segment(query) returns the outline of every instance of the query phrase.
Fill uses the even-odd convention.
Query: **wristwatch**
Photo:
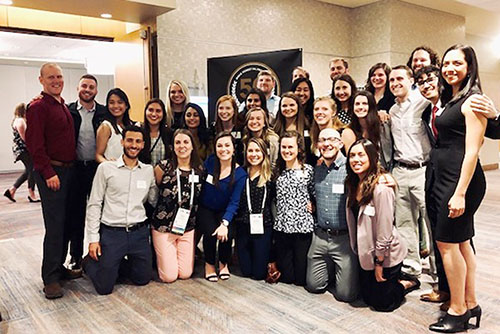
[[[377,266],[383,266],[383,264],[384,260],[379,260],[377,256],[375,256],[374,259],[374,264]]]
[[[223,219],[221,223],[223,226],[228,227],[229,226],[229,222],[227,220]]]

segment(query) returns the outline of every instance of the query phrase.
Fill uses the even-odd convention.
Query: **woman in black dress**
[[[484,174],[478,159],[479,151],[484,139],[487,119],[481,114],[473,112],[470,103],[471,98],[482,94],[475,51],[469,46],[454,45],[445,52],[441,69],[443,84],[442,103],[446,108],[436,120],[436,127],[438,131],[438,146],[436,150],[436,180],[431,190],[431,194],[437,202],[437,223],[435,237],[444,265],[450,288],[451,302],[447,314],[436,323],[429,326],[430,330],[442,332],[453,332],[466,331],[471,317],[476,319],[476,328],[480,325],[481,309],[477,303],[475,293],[475,276],[476,260],[470,241],[474,234],[473,217],[484,196],[486,186]]]

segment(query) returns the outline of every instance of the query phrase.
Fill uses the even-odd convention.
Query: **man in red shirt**
[[[42,98],[31,103],[27,111],[27,120],[26,141],[27,147],[33,159],[35,180],[41,197],[45,231],[43,247],[42,276],[46,298],[53,299],[62,297],[63,292],[59,281],[64,278],[65,270],[63,265],[66,253],[64,242],[64,237],[66,222],[66,208],[69,189],[69,182],[73,171],[72,166],[76,156],[75,147],[75,140],[73,120],[61,96],[64,85],[64,80],[61,68],[55,63],[46,63],[41,67],[39,81],[43,87]]]

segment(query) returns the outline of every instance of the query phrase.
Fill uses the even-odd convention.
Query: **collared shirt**
[[[430,102],[423,97],[418,90],[411,90],[408,98],[400,104],[397,99],[395,104],[391,108],[389,112],[391,119],[391,131],[393,135],[394,143],[394,160],[409,164],[413,164],[424,163],[429,159],[429,155],[431,148],[430,142],[426,132],[425,125],[422,119],[422,114]]]
[[[77,110],[80,115],[82,120],[79,131],[78,138],[76,145],[76,149],[77,159],[82,161],[95,160],[96,144],[96,139],[92,122],[95,113],[96,107],[96,103],[94,102],[92,109],[88,110],[84,107],[77,100]]]
[[[431,104],[431,112],[434,107],[437,107],[436,116],[437,117],[441,115],[444,109],[441,104],[441,100],[438,100],[438,101],[435,106]],[[432,130],[432,113],[431,116],[429,119],[429,126]]]
[[[99,227],[101,223],[113,227],[129,227],[145,221],[147,217],[145,212],[144,203],[148,200],[151,204],[155,205],[158,194],[152,166],[139,162],[133,169],[126,166],[121,155],[116,161],[108,161],[101,163],[98,167],[94,178],[90,197],[87,208],[86,221],[89,242],[99,242],[100,238],[99,233]]]
[[[48,179],[56,175],[56,174],[50,163],[51,160],[62,162],[72,162],[76,157],[74,127],[72,117],[62,98],[60,102],[50,95],[42,91],[42,98],[30,103],[27,113],[26,144],[32,158],[35,170],[41,173],[44,178]]]
[[[280,100],[281,99],[279,96],[272,94],[268,100],[267,98],[267,108],[269,112],[269,119],[272,124],[273,123],[277,116]],[[272,119],[273,121],[272,123],[271,121]]]
[[[324,162],[320,165],[315,167],[314,182],[316,195],[317,217],[317,226],[324,229],[347,230],[346,213],[346,194],[344,184],[345,178],[347,174],[346,167],[346,158],[339,152],[336,160],[328,167]]]

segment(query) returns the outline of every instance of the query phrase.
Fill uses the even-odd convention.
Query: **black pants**
[[[278,269],[281,273],[280,281],[286,283],[293,283],[304,287],[306,283],[307,255],[312,239],[312,233],[290,233],[292,234],[276,231],[274,231],[276,257],[276,261]]]
[[[445,272],[444,266],[441,255],[434,237],[436,228],[437,220],[437,204],[430,194],[426,198],[426,207],[428,215],[430,222],[431,234],[434,250],[436,269],[438,280],[438,290],[445,292],[450,292],[450,290]]]
[[[144,285],[148,284],[152,277],[151,250],[149,239],[150,231],[149,227],[145,225],[135,230],[128,232],[124,229],[117,230],[101,225],[100,232],[100,242],[102,254],[98,261],[91,260],[85,264],[84,269],[87,274],[92,281],[97,292],[103,295],[111,293],[118,278],[120,272],[125,274],[135,285]],[[129,261],[123,261],[126,254]],[[127,268],[123,268],[123,263],[126,263]]]
[[[250,225],[241,223],[237,228],[236,237],[236,246],[238,254],[239,263],[242,274],[246,277],[251,277],[258,280],[262,280],[266,278],[267,272],[267,265],[269,261],[272,233],[272,227],[268,226],[264,228],[264,234],[250,235]]]
[[[68,207],[68,215],[69,225],[65,237],[65,243],[70,243],[70,252],[71,258],[77,260],[82,258],[85,226],[85,222],[87,201],[90,195],[93,179],[97,168],[97,164],[94,160],[87,163],[80,161],[76,161],[74,169],[74,174],[71,182]]]
[[[53,166],[60,182],[60,188],[57,192],[48,188],[45,179],[38,172],[34,172],[35,180],[39,190],[41,200],[43,219],[44,217],[45,234],[43,244],[42,269],[42,278],[45,285],[60,281],[67,250],[66,244],[64,243],[65,231],[68,225],[67,212],[68,196],[70,184],[73,172],[73,167],[61,167]]]
[[[197,212],[197,223],[203,234],[203,245],[206,264],[215,265],[217,248],[217,237],[212,235],[220,225],[224,212],[215,212],[200,205]],[[228,240],[225,242],[219,242],[218,247],[218,256],[219,262],[225,265],[229,262],[232,254],[232,235],[233,227],[231,223],[228,230]]]
[[[402,263],[392,267],[383,269],[383,277],[387,280],[383,282],[377,282],[375,276],[374,270],[367,271],[360,268],[360,284],[361,294],[365,303],[374,308],[375,310],[383,312],[390,312],[398,308],[401,304],[404,298],[404,286],[399,281],[402,265]]]
[[[35,183],[33,171],[33,165],[32,160],[28,152],[29,151],[25,151],[19,155],[16,161],[20,161],[24,164],[25,168],[24,172],[18,178],[14,184],[14,186],[17,190],[27,179],[28,181],[28,188],[32,190],[34,190],[35,186]]]

